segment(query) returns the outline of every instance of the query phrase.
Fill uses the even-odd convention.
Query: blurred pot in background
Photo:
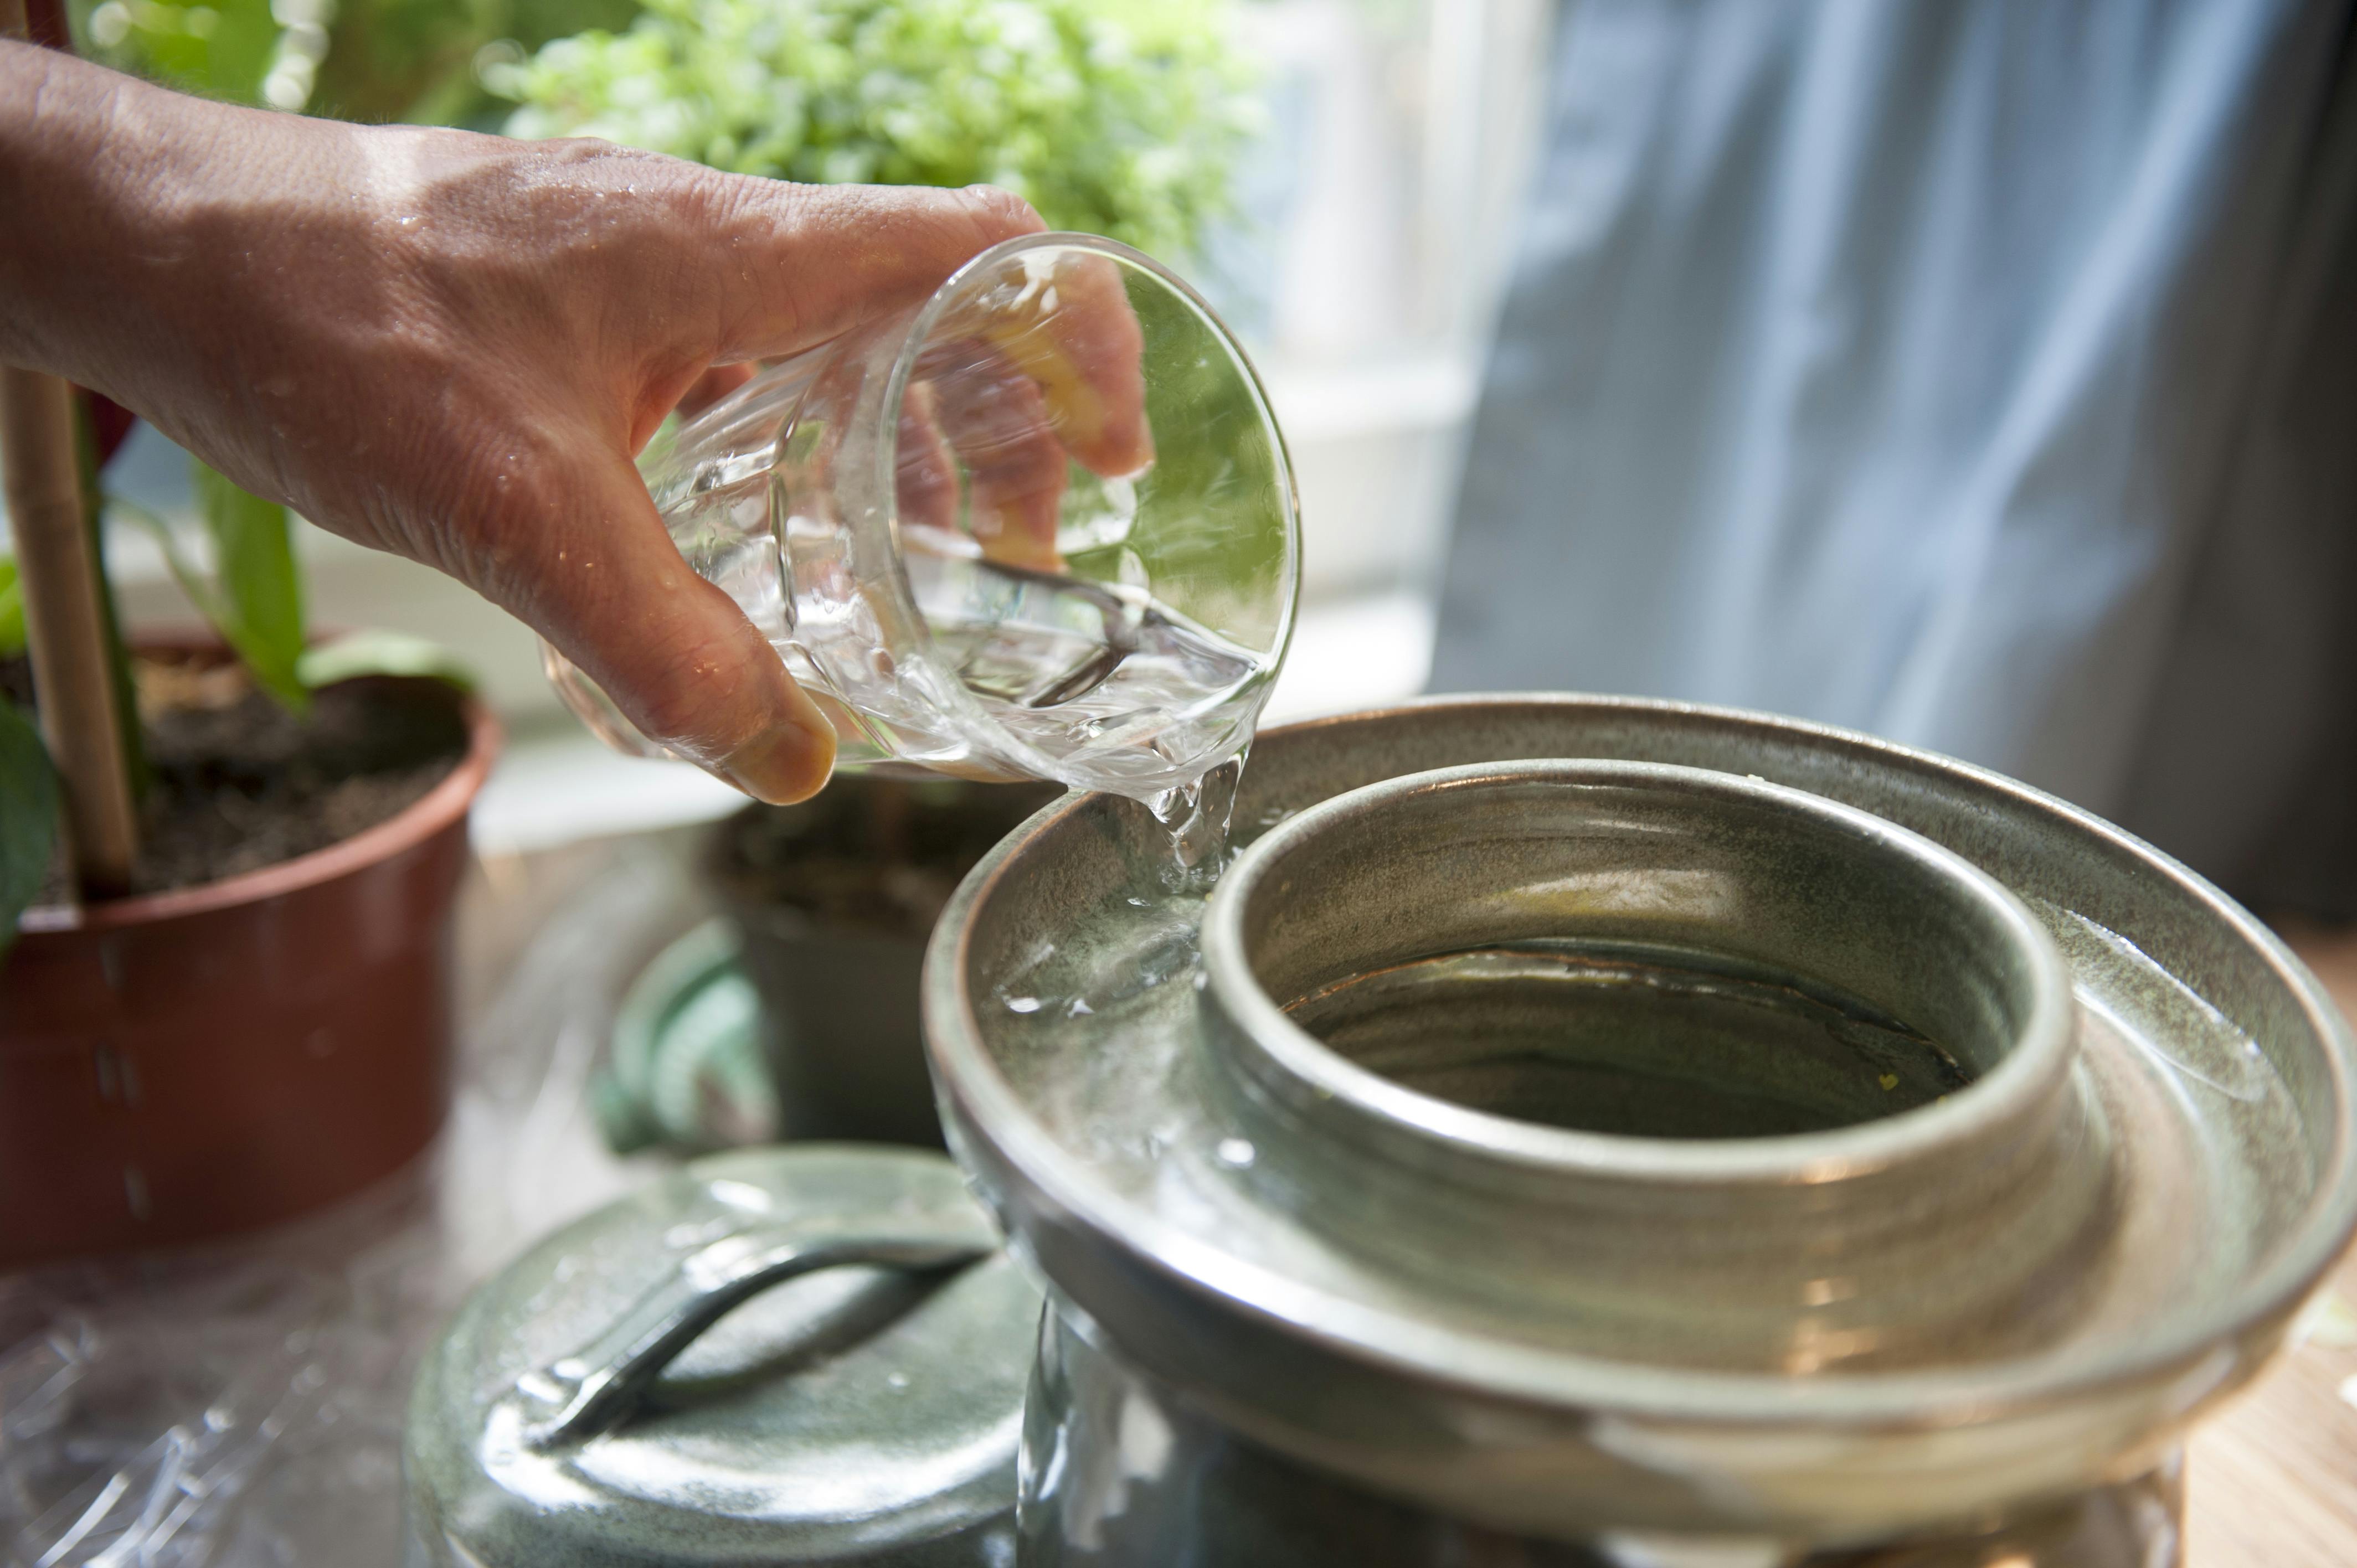
[[[706,871],[742,938],[742,964],[762,998],[764,1047],[777,1090],[782,1137],[879,1140],[929,1145],[942,1143],[925,1063],[919,1012],[920,972],[927,937],[961,878],[1001,839],[1061,792],[1055,785],[920,781],[852,775],[836,778],[815,800],[791,808],[751,807],[719,824],[707,853]]]

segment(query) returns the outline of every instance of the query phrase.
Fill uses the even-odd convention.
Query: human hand
[[[642,732],[766,800],[794,800],[819,788],[831,767],[834,732],[735,605],[688,568],[668,539],[630,460],[684,392],[711,392],[733,378],[713,368],[791,354],[918,302],[979,249],[1041,226],[1028,206],[998,190],[791,187],[587,142],[523,143],[442,130],[352,126],[199,102],[41,51],[0,45],[0,203],[45,219],[0,246],[0,357],[67,375],[129,406],[247,489],[285,502],[329,531],[450,572],[532,625],[607,691]],[[1094,433],[1053,394],[1024,424],[946,431],[987,501],[989,475],[1007,469],[1004,510],[1036,532],[1043,491],[1042,431],[1090,465],[1141,466],[1152,448],[1114,413]],[[1121,401],[1134,391],[1084,342],[1064,358]]]

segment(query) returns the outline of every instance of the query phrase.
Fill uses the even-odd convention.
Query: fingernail
[[[835,756],[835,736],[831,727],[822,732],[788,722],[776,725],[722,760],[718,769],[723,778],[743,792],[768,804],[794,804],[816,793],[830,778]]]

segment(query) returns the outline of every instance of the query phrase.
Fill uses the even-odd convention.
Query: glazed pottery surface
[[[546,1238],[473,1294],[420,1367],[403,1454],[412,1563],[478,1568],[665,1568],[760,1563],[938,1568],[1005,1568],[1011,1563],[1018,1429],[1041,1300],[952,1166],[940,1154],[876,1145],[804,1144],[711,1155]]]
[[[1612,698],[1446,699],[1271,732],[1257,742],[1235,808],[1243,854],[1211,899],[1157,890],[1166,835],[1128,802],[1078,797],[1042,811],[970,876],[935,934],[924,994],[932,1070],[952,1147],[1049,1283],[1057,1317],[1034,1402],[1034,1468],[1060,1455],[1063,1471],[1027,1491],[1027,1562],[1176,1563],[1170,1543],[1117,1551],[1108,1523],[1291,1473],[1454,1530],[1566,1546],[1565,1562],[1793,1562],[1813,1553],[2017,1527],[2083,1544],[2018,1554],[2035,1563],[2173,1562],[2170,1455],[2190,1422],[2259,1370],[2357,1219],[2350,1035],[2313,980],[2254,918],[2169,859],[2080,811],[1993,774],[1846,732],[1730,711]],[[1781,972],[1835,1035],[1869,1019],[1861,1050],[1896,1052],[1861,1080],[1841,1052],[1763,1069],[1705,1027],[1670,1042],[1700,1112],[1651,1090],[1592,1125],[1600,1060],[1481,1057],[1478,1040],[1554,1016],[1548,986],[1655,986],[1683,953],[1756,988]],[[1107,1458],[1103,1409],[1135,1406],[1162,1436]],[[1078,1386],[1114,1391],[1092,1428]]]

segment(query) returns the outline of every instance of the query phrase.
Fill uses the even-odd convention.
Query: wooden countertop
[[[2201,1430],[2190,1444],[2189,1465],[2189,1568],[2357,1568],[2357,1344],[2329,1344],[2318,1339],[2295,1351],[2251,1391]],[[2357,1253],[2344,1259],[2335,1286],[2344,1302],[2357,1302]],[[2352,1385],[2348,1397],[2340,1392],[2344,1380]]]
[[[2188,1568],[2357,1568],[2357,1250],[2341,1262],[2333,1287],[2347,1309],[2198,1434],[2190,1449]],[[2287,924],[2283,933],[2333,993],[2345,1013],[2357,1018],[2357,933],[2327,933]]]

